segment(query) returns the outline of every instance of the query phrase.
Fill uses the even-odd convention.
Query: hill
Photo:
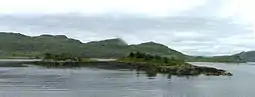
[[[144,53],[153,54],[155,54],[167,57],[183,58],[185,55],[186,57],[186,55],[178,51],[172,49],[164,45],[153,42],[146,42],[148,43],[143,43],[136,45],[130,45],[129,47],[129,51],[136,51]]]
[[[152,42],[149,42],[136,45],[129,45],[124,41],[123,40],[118,38],[114,39],[110,39],[101,41],[96,41],[85,43],[83,43],[78,40],[72,39],[67,37],[63,35],[43,35],[32,37],[17,33],[9,33],[1,32],[0,35],[0,56],[5,57],[39,57],[47,53],[59,54],[64,53],[70,54],[83,57],[102,58],[116,58],[125,56],[131,52],[139,51],[139,52],[159,55],[171,57],[181,57],[186,56],[183,54],[175,50],[171,49],[164,45]]]
[[[214,56],[210,57],[196,56],[192,56],[186,55],[178,51],[161,44],[153,42],[148,42],[135,45],[129,45],[123,40],[118,38],[99,41],[94,41],[86,43],[82,43],[81,41],[70,38],[64,35],[42,35],[33,37],[17,33],[12,33],[0,32],[0,58],[10,58],[37,57],[41,57],[46,53],[57,54],[61,54],[65,53],[81,57],[98,58],[116,58],[123,57],[132,52],[138,52],[150,54],[159,55],[165,57],[172,57],[188,61],[211,62],[238,62],[255,61],[255,51],[245,52],[233,55],[227,56]]]
[[[193,62],[191,61],[196,62],[218,62],[233,63],[240,63],[247,62],[243,59],[239,57],[241,56],[237,55],[230,55],[228,56],[214,56],[210,57],[196,56],[191,56],[186,58],[186,62],[187,61]]]
[[[1,47],[0,48],[0,52],[1,56],[16,57],[16,56],[29,57],[39,56],[43,53],[49,52],[50,53],[73,53],[77,54],[80,52],[76,52],[82,49],[82,48],[79,46],[83,44],[80,41],[72,39],[67,38],[66,36],[60,35],[52,36],[54,35],[44,35],[33,37],[15,33],[0,33],[0,43]]]
[[[236,55],[240,56],[240,58],[247,62],[255,62],[255,51],[250,51],[246,52],[242,52]]]

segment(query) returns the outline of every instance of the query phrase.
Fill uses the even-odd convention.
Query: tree
[[[43,60],[44,59],[46,59],[46,60],[54,58],[53,57],[53,55],[49,53],[45,53],[44,56]]]
[[[169,59],[165,57],[162,59],[164,59],[164,63],[169,63]]]
[[[128,57],[133,58],[135,57],[135,54],[132,52],[131,52]]]
[[[157,55],[155,55],[155,59],[157,60],[161,60],[161,57]]]

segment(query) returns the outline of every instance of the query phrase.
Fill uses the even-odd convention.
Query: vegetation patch
[[[183,60],[179,60],[174,58],[161,57],[157,55],[154,55],[137,52],[133,53],[133,52],[126,57],[118,59],[119,62],[122,62],[134,64],[134,63],[139,64],[136,68],[139,70],[144,70],[149,73],[152,73],[152,75],[156,73],[166,73],[172,75],[181,75],[179,76],[186,75],[201,75],[199,74],[210,75],[218,76],[221,75],[228,76],[232,76],[232,74],[223,70],[218,69],[209,67],[205,67],[195,66],[187,63]]]
[[[158,73],[162,73],[171,75],[186,76],[195,76],[203,74],[206,75],[220,76],[221,75],[228,76],[232,76],[232,74],[223,70],[218,69],[209,67],[205,67],[195,66],[185,62],[184,60],[175,59],[175,58],[162,57],[158,55],[155,55],[138,52],[131,52],[128,56],[120,58],[114,61],[107,61],[103,62],[89,59],[87,58],[83,58],[70,55],[66,54],[61,54],[59,55],[46,53],[42,61],[38,62],[35,62],[35,64],[51,68],[54,67],[59,68],[68,68],[73,67],[71,68],[82,67],[98,67],[102,68],[127,69],[134,69],[140,71],[146,71],[147,74],[151,76],[155,75]]]

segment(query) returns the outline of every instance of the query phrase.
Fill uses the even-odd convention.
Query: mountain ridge
[[[124,56],[129,53],[139,51],[139,52],[163,55],[165,53],[170,54],[169,52],[181,54],[182,56],[182,53],[175,50],[171,49],[164,45],[157,43],[148,42],[135,45],[129,45],[123,40],[119,38],[110,39],[98,41],[93,41],[85,43],[75,39],[69,38],[67,36],[63,35],[51,35],[45,34],[38,36],[29,36],[18,33],[8,33],[0,32],[0,46],[1,44],[0,50],[3,57],[4,55],[11,56],[40,56],[44,53],[71,53],[75,55],[83,56],[88,57],[120,57]],[[8,40],[8,42],[4,41]],[[158,54],[158,50],[160,51]]]
[[[207,57],[199,56],[201,57],[195,56],[187,55],[177,50],[172,49],[162,44],[154,42],[148,42],[137,44],[133,44],[129,45],[123,40],[119,38],[107,39],[108,40],[93,41],[84,43],[79,40],[73,39],[68,37],[64,35],[53,35],[45,34],[38,36],[28,36],[23,34],[17,33],[10,33],[0,32],[0,56],[4,57],[7,56],[9,57],[24,56],[30,57],[41,56],[45,53],[67,53],[72,54],[77,56],[97,58],[116,58],[125,56],[131,52],[139,52],[157,55],[160,55],[166,57],[172,57],[182,59],[189,61],[197,61],[228,62],[251,61],[255,61],[255,58],[250,58],[249,54],[245,53],[240,54],[236,54],[229,56],[217,56]],[[254,54],[253,56],[255,56],[255,52]]]

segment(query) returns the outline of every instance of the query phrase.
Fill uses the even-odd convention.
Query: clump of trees
[[[83,60],[79,57],[76,57],[69,54],[61,53],[63,54],[55,54],[45,53],[43,59],[45,61],[70,61],[79,62]]]
[[[172,65],[170,66],[175,65],[182,65],[186,63],[182,60],[174,58],[162,57],[163,56],[149,54],[138,52],[131,52],[127,57],[127,58],[132,60],[135,61],[139,61],[144,62],[151,63],[159,65],[163,65],[167,66]]]

